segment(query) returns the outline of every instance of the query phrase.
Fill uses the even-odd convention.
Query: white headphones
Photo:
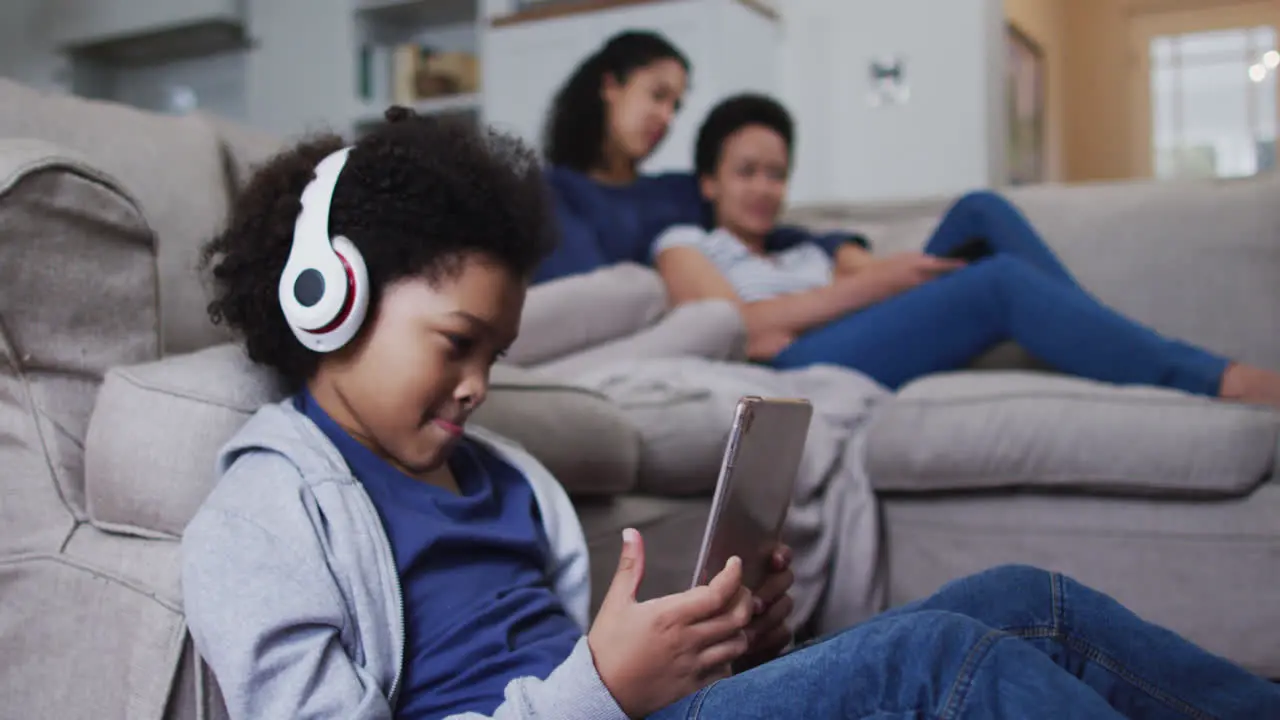
[[[316,167],[314,179],[306,186],[301,197],[302,207],[295,224],[291,250],[280,280],[278,291],[279,302],[286,320],[297,339],[310,350],[322,353],[335,351],[347,344],[358,332],[366,316],[369,300],[367,268],[359,251],[345,236],[331,237],[329,231],[330,206],[337,182],[351,149],[347,147],[324,158]]]

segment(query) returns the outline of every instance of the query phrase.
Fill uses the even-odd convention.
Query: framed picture
[[[1011,23],[1006,23],[1007,58],[1006,63],[1007,145],[1008,180],[1011,185],[1022,185],[1044,182],[1046,178],[1046,70],[1043,52],[1037,43]]]

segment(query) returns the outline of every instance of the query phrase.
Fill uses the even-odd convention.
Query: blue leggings
[[[1040,360],[1065,373],[1111,383],[1161,386],[1217,397],[1228,361],[1191,345],[1166,338],[1104,306],[1081,288],[1019,211],[998,194],[980,191],[961,198],[947,213],[924,250],[940,256],[974,236],[986,238],[996,254],[950,274],[803,334],[771,361],[776,368],[789,368],[820,364],[837,364],[861,371],[892,389],[930,373],[961,369],[999,343],[1012,339]]]
[[[1006,566],[954,581],[930,597],[880,615],[850,629],[801,648],[767,664],[715,684],[655,714],[650,720],[716,720],[867,719],[886,720],[963,719],[1110,720],[1118,718],[1157,720],[1250,720],[1280,717],[1280,688],[1156,625],[1144,621],[1110,597],[1056,573],[1020,566]]]

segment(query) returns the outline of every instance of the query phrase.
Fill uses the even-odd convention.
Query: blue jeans
[[[987,350],[1004,341],[1013,340],[1038,359],[1065,373],[1110,383],[1164,386],[1216,397],[1228,361],[1190,345],[1164,337],[1104,306],[1080,287],[1018,210],[997,194],[985,192],[966,195],[949,210],[924,250],[941,256],[971,237],[984,237],[996,253],[955,272],[803,334],[771,361],[775,367],[788,368],[827,363],[857,369],[892,389],[927,374],[963,368]]]
[[[1149,718],[1153,720],[1198,718],[1244,719],[1280,718],[1280,688],[1160,627],[1147,623],[1111,598],[1058,574],[1021,566],[1007,566],[952,582],[930,597],[893,610],[747,672],[716,683],[652,716],[652,720],[788,719],[863,718],[879,720],[989,718],[1052,720],[1067,719]]]

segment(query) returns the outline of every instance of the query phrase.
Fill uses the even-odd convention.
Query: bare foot
[[[1264,404],[1280,408],[1280,373],[1249,365],[1232,363],[1224,373],[1221,382],[1219,396],[1225,399],[1254,404]]]

